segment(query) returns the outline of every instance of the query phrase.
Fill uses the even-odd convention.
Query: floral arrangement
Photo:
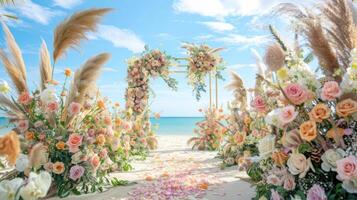
[[[182,47],[187,50],[188,58],[187,57],[188,63],[187,69],[188,73],[187,76],[189,84],[193,86],[193,90],[196,94],[195,95],[197,100],[199,100],[201,96],[201,92],[205,92],[206,90],[205,78],[206,78],[208,74],[213,73],[213,75],[220,79],[223,79],[222,74],[221,76],[220,70],[223,70],[222,63],[223,61],[221,57],[216,53],[223,49],[219,48],[214,49],[206,45],[184,44]]]
[[[198,135],[197,137],[193,137],[188,140],[188,141],[189,146],[192,142],[193,144],[192,149],[198,148],[196,149],[201,150],[208,150],[213,151],[218,149],[224,137],[227,132],[227,129],[221,123],[225,118],[226,117],[223,112],[223,108],[213,108],[209,109],[206,109],[204,112],[205,116],[205,120],[195,123],[198,128],[194,130],[194,133]],[[200,109],[200,113],[204,111]]]
[[[40,52],[40,67],[41,83],[39,88],[31,92],[26,83],[26,69],[20,50],[13,36],[5,24],[3,26],[10,54],[0,51],[0,57],[18,94],[11,93],[7,83],[2,82],[0,98],[0,109],[5,113],[15,128],[8,134],[0,138],[0,155],[6,157],[7,165],[15,168],[2,176],[0,180],[1,195],[6,195],[3,199],[18,199],[19,195],[24,199],[37,199],[56,194],[62,198],[72,193],[77,194],[99,191],[103,191],[103,186],[110,183],[106,173],[116,170],[128,169],[127,154],[124,149],[125,144],[121,134],[123,128],[114,122],[118,120],[113,117],[104,98],[92,89],[103,65],[109,58],[109,54],[103,53],[88,59],[74,74],[70,87],[66,86],[72,74],[71,69],[66,69],[64,73],[65,77],[64,83],[60,85],[53,78],[53,68],[51,64],[51,58],[44,41],[41,47]],[[76,13],[59,25],[55,31],[53,60],[55,61],[65,53],[66,49],[77,45],[87,31],[95,30],[96,25],[100,17],[109,11],[109,9],[91,9]]]
[[[351,8],[345,0],[331,0],[321,7],[332,30],[326,31],[321,24],[321,19],[310,12],[305,12],[291,4],[283,4],[279,10],[296,16],[297,24],[303,25],[302,32],[314,54],[318,59],[323,75],[312,72],[308,65],[310,56],[304,57],[302,48],[290,49],[280,38],[275,30],[271,32],[278,42],[266,48],[265,61],[270,71],[268,76],[258,75],[258,79],[265,90],[256,91],[251,104],[251,112],[255,112],[264,117],[263,123],[270,127],[270,131],[258,143],[259,159],[252,163],[247,171],[252,180],[256,182],[256,199],[308,199],[357,199],[357,156],[356,117],[357,111],[356,90],[346,85],[353,86],[356,81],[356,54],[354,49],[356,46],[352,39],[356,32],[339,29],[333,29],[341,20],[348,21],[346,25],[351,30],[356,30],[355,25],[348,23],[353,21]],[[335,39],[345,37],[344,43],[337,43]],[[346,52],[346,48],[350,51],[344,55],[337,52]],[[267,98],[274,93],[275,98]]]
[[[161,77],[166,82],[168,86],[174,90],[177,90],[177,81],[169,76],[169,67],[174,59],[173,58],[158,50],[149,50],[147,47],[140,57],[131,58],[128,63],[128,73],[127,78],[128,86],[126,92],[126,106],[127,112],[126,119],[128,126],[131,126],[130,141],[134,154],[141,154],[149,149],[155,149],[157,145],[157,141],[154,135],[149,119],[150,114],[149,103],[149,88],[150,78]]]

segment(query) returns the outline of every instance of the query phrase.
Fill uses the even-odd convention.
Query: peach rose
[[[288,85],[283,89],[284,93],[286,96],[293,104],[298,105],[302,104],[303,103],[307,100],[308,96],[308,93],[303,87],[296,83],[291,83]]]
[[[245,141],[246,135],[245,133],[241,133],[237,132],[233,137],[234,137],[234,141],[235,141],[237,145],[242,145]]]
[[[259,112],[265,112],[266,110],[266,104],[264,100],[261,96],[258,95],[258,97],[257,95],[251,103],[251,106]]]
[[[295,107],[291,105],[289,105],[281,109],[280,113],[279,114],[279,119],[284,125],[289,123],[291,122],[297,117],[298,113],[298,112],[295,111]]]
[[[58,162],[53,163],[52,168],[53,173],[58,174],[62,174],[64,171],[65,170],[64,163],[60,162],[56,161]]]
[[[62,141],[60,141],[56,143],[56,148],[59,150],[64,150],[66,144]]]
[[[92,156],[89,161],[90,161],[90,164],[95,171],[99,166],[100,164],[100,157],[99,159],[98,154],[97,156],[96,154]]]
[[[99,134],[96,138],[96,143],[100,146],[104,146],[104,145],[106,141],[105,135],[103,134]]]
[[[327,83],[326,81],[322,89],[321,94],[321,99],[325,101],[330,101],[334,100],[339,97],[341,96],[342,92],[337,82],[335,81],[328,81]]]
[[[309,115],[311,120],[313,120],[317,122],[321,122],[325,119],[328,119],[330,116],[331,111],[328,106],[322,103],[318,103],[310,112]]]
[[[351,99],[345,99],[337,104],[336,109],[337,114],[341,117],[346,117],[356,112],[357,112],[357,102]]]
[[[288,155],[285,153],[281,151],[276,151],[278,152],[275,152],[272,154],[272,158],[275,164],[276,165],[281,167],[285,165],[285,164],[288,159]]]
[[[304,140],[311,142],[313,140],[317,137],[317,130],[316,123],[314,121],[310,120],[305,122],[300,125],[300,137]]]
[[[70,103],[69,108],[69,113],[71,116],[75,115],[79,113],[81,109],[81,104],[75,102],[71,102],[73,103]]]
[[[31,103],[32,99],[32,98],[28,92],[26,91],[24,92],[23,92],[19,95],[18,100],[19,103],[25,105],[29,105]]]
[[[35,137],[33,132],[27,131],[25,133],[25,139],[29,141],[34,139],[34,137]]]
[[[58,107],[59,109],[59,104],[55,101],[53,102],[51,102],[47,104],[46,108],[48,112],[53,112],[57,111]]]
[[[70,135],[68,139],[67,144],[69,148],[69,150],[71,153],[75,153],[79,151],[79,147],[82,143],[82,136],[75,133],[74,133]]]

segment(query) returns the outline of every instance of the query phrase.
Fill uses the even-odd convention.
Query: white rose
[[[25,186],[20,189],[20,196],[25,200],[34,200],[45,197],[51,185],[51,176],[48,172],[44,171],[42,171],[38,174],[37,174],[33,172],[30,173],[29,177],[28,182]]]
[[[323,154],[321,158],[323,162],[322,161],[321,167],[324,171],[329,172],[330,170],[332,171],[336,171],[336,161],[341,159],[344,158],[345,154],[345,153],[342,149],[338,148],[339,149],[330,149],[328,150]]]
[[[25,171],[25,169],[29,167],[29,161],[28,156],[24,154],[20,154],[16,161],[15,167],[17,171],[21,172]]]
[[[265,118],[266,123],[271,125],[279,127],[281,125],[280,123],[279,116],[281,112],[281,109],[279,108],[277,109],[275,109],[268,113]]]
[[[15,198],[16,193],[19,187],[22,185],[23,181],[21,178],[14,178],[16,179],[8,180],[4,180],[0,182],[0,199],[3,200],[14,200]]]
[[[10,90],[10,88],[7,82],[3,80],[1,81],[0,82],[0,93],[8,93]]]
[[[306,159],[306,158],[303,154],[297,153],[299,154],[291,154],[290,158],[288,159],[287,164],[289,170],[291,174],[296,175],[300,174],[299,175],[299,178],[301,178],[305,177],[310,168],[314,171],[310,158]]]
[[[42,91],[40,95],[40,99],[43,103],[48,104],[48,103],[58,101],[58,99],[55,89],[53,87],[49,87]]]
[[[348,192],[350,193],[357,194],[357,175],[355,175],[351,180],[347,180],[343,181],[342,187]]]
[[[267,135],[259,141],[258,146],[259,153],[260,157],[266,158],[268,156],[274,151],[275,147],[275,136],[273,135]]]

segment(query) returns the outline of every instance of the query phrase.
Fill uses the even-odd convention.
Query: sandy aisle
[[[161,194],[163,191],[159,189],[167,184],[178,184],[174,181],[183,181],[202,185],[203,188],[208,185],[208,189],[198,193],[205,199],[222,199],[226,200],[235,199],[249,200],[253,197],[254,191],[248,183],[240,180],[237,176],[246,176],[243,174],[239,174],[235,167],[220,170],[218,166],[221,160],[215,158],[217,152],[193,151],[185,144],[190,136],[159,136],[159,149],[155,151],[144,161],[135,161],[133,164],[134,170],[130,172],[113,174],[110,176],[130,181],[134,181],[138,183],[130,186],[126,186],[116,187],[102,193],[70,197],[66,200],[73,199],[93,200],[102,199],[110,200],[131,199],[143,199],[142,196]],[[183,188],[180,193],[186,192],[187,188]],[[193,196],[190,196],[190,199],[197,199]],[[152,181],[147,181],[148,178],[152,178]],[[156,199],[152,197],[148,199]]]

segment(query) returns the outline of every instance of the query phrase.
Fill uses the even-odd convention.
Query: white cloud
[[[237,64],[226,66],[227,69],[234,69],[249,68],[256,68],[256,64],[252,63],[250,64]]]
[[[105,72],[117,72],[120,70],[110,67],[104,67],[103,70]]]
[[[173,5],[174,9],[179,12],[183,12],[202,15],[205,16],[216,17],[239,16],[249,16],[265,14],[269,12],[272,8],[280,3],[288,2],[291,3],[308,4],[315,1],[313,0],[306,0],[303,2],[300,0],[240,0],[176,0]]]
[[[54,4],[58,6],[62,7],[66,9],[69,9],[74,7],[82,3],[84,1],[82,0],[54,0]]]
[[[269,40],[269,36],[265,35],[252,36],[248,36],[237,34],[229,34],[227,36],[215,39],[217,41],[223,42],[232,45],[241,45],[245,47],[254,46],[259,46],[259,45],[267,43]]]
[[[102,39],[110,42],[116,47],[129,49],[131,51],[135,53],[139,53],[143,51],[144,51],[145,44],[140,37],[139,37],[133,32],[129,30],[125,29],[121,29],[117,27],[110,25],[99,25],[98,27],[98,31],[95,33],[89,35],[88,37],[91,39]]]
[[[234,29],[235,28],[232,24],[225,22],[213,21],[210,21],[206,22],[200,22],[205,25],[211,29],[215,31],[221,32],[226,31],[230,31]]]
[[[37,22],[41,24],[46,25],[48,24],[51,18],[59,14],[59,12],[54,11],[49,8],[42,6],[38,4],[34,3],[30,0],[22,0],[24,1],[20,3],[15,7],[11,9],[18,11],[20,14],[21,15],[27,18]]]

